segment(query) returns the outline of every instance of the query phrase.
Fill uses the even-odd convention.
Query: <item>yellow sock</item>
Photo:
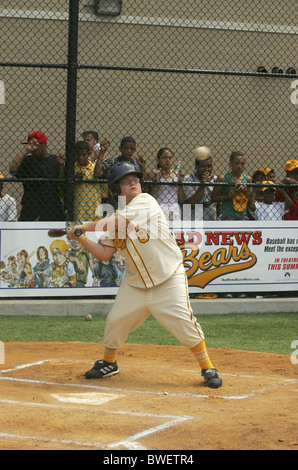
[[[201,342],[196,346],[190,349],[190,350],[198,361],[200,365],[201,369],[205,369],[214,368],[214,367],[209,357],[206,347],[205,341],[204,340]]]
[[[105,347],[104,352],[103,360],[107,362],[115,362],[117,353],[117,349],[112,349]]]

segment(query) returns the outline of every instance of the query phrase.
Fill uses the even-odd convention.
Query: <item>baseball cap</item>
[[[285,165],[285,167],[284,165],[286,171],[289,172],[296,170],[298,167],[298,160],[296,159],[291,159],[293,160],[288,160]]]
[[[264,179],[266,176],[265,171],[260,169],[261,170],[256,170],[253,174],[253,179],[256,175],[260,175],[259,174],[263,176]]]
[[[33,132],[28,135],[28,139],[27,142],[23,142],[23,144],[27,144],[28,143],[33,139],[34,139],[40,143],[41,144],[47,144],[47,139],[45,135],[41,132],[40,131],[37,131]]]
[[[271,189],[275,190],[276,189],[274,185],[274,182],[270,181],[264,181],[263,180],[262,185],[267,185],[267,186],[263,187],[262,190],[263,191],[267,191],[265,190]],[[269,185],[272,185],[272,187],[268,186]]]
[[[57,249],[62,253],[66,252],[70,247],[64,240],[55,240],[50,246],[50,250],[52,254],[55,249]]]
[[[265,175],[267,178],[267,176],[270,172],[274,172],[275,170],[272,168],[269,167],[262,169],[262,171]]]

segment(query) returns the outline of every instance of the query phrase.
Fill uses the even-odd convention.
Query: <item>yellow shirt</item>
[[[102,184],[98,183],[84,183],[79,182],[75,184],[74,197],[74,221],[91,221],[96,220],[100,218],[100,216],[96,215],[96,210],[101,204],[101,200],[104,195],[103,192],[104,189]],[[95,164],[89,161],[87,166],[79,165],[76,161],[75,166],[75,172],[80,172],[84,173],[83,180],[90,180],[94,179],[94,172]]]

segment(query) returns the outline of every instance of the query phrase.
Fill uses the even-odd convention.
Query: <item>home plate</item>
[[[95,405],[100,405],[109,401],[119,398],[123,397],[124,395],[113,394],[101,393],[96,392],[94,393],[80,393],[76,394],[72,393],[68,394],[52,394],[51,396],[61,402],[66,403],[78,404]]]

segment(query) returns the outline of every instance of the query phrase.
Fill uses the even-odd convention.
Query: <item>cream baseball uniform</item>
[[[165,217],[155,198],[146,193],[142,193],[135,197],[122,209],[117,211],[121,221],[123,217],[123,227],[119,229],[117,233],[108,233],[103,236],[101,243],[106,246],[115,247],[124,256],[127,270],[118,292],[115,302],[107,318],[103,343],[107,348],[118,349],[123,345],[129,333],[138,328],[151,314],[172,334],[187,348],[192,348],[199,344],[204,338],[203,331],[194,316],[189,302],[187,278],[184,270],[182,253],[171,233]]]

